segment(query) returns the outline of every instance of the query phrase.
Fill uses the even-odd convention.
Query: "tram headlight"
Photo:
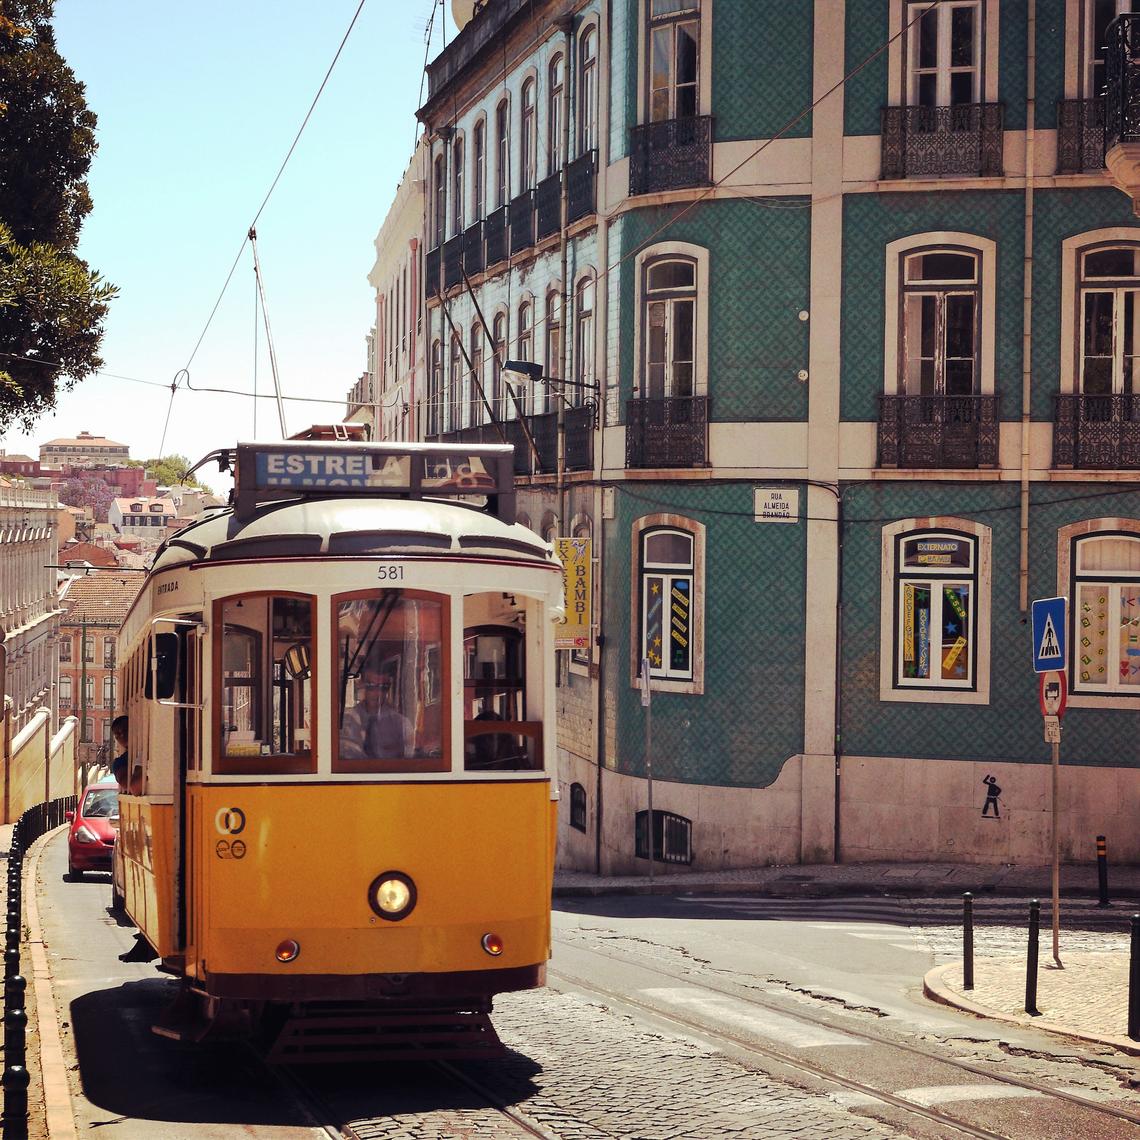
[[[371,909],[381,918],[391,921],[399,920],[409,915],[416,905],[417,895],[415,884],[408,875],[397,871],[386,871],[374,879],[369,888],[368,899]]]

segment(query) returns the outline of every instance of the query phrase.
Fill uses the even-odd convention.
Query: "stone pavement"
[[[959,897],[967,890],[982,898],[998,895],[1042,900],[1037,1006],[1039,1017],[1024,1013],[1026,973],[1025,953],[975,957],[973,990],[964,990],[962,961],[933,968],[922,981],[930,999],[988,1018],[1006,1020],[1108,1046],[1133,1055],[1140,1055],[1140,1041],[1127,1038],[1129,951],[1067,953],[1061,941],[1062,970],[1053,965],[1050,909],[1052,882],[1050,866],[926,863],[920,864],[856,863],[783,866],[708,872],[671,868],[657,872],[651,885],[648,875],[598,876],[582,871],[556,871],[554,893],[557,897],[623,894],[731,893],[775,897],[872,896]],[[1108,866],[1110,908],[1126,931],[1130,914],[1140,913],[1140,865]],[[1099,890],[1096,863],[1060,867],[1061,899],[1098,899]]]

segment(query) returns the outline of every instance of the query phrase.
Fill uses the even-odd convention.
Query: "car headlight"
[[[99,843],[98,839],[85,825],[81,825],[74,831],[74,837],[77,842],[82,843]]]
[[[410,914],[416,905],[417,893],[415,885],[411,878],[402,872],[394,871],[386,871],[373,880],[368,891],[368,899],[371,909],[381,918],[392,921],[400,920]]]

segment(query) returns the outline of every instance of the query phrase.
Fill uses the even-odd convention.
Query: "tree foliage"
[[[30,430],[38,417],[55,406],[56,395],[103,365],[98,353],[109,302],[117,292],[75,254],[80,226],[92,207],[85,179],[95,150],[95,116],[86,106],[83,87],[57,51],[52,24],[54,0],[0,0],[0,432],[15,422]]]
[[[67,505],[82,508],[91,508],[96,522],[107,522],[109,509],[116,494],[116,488],[108,484],[101,478],[93,476],[70,479],[63,484],[59,491],[59,501]]]
[[[183,473],[191,466],[191,462],[184,455],[174,454],[161,458],[155,458],[138,461],[130,460],[129,465],[144,467],[147,473],[160,486],[184,485],[190,487],[206,489],[204,485],[195,476],[183,477]]]
[[[0,432],[16,421],[29,431],[38,417],[54,407],[58,390],[70,390],[80,379],[103,365],[98,350],[109,302],[117,292],[75,256],[47,244],[35,243],[27,247],[16,244],[6,226],[0,224]]]

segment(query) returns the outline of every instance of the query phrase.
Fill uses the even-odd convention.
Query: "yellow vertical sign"
[[[592,619],[592,585],[591,540],[587,538],[556,538],[555,543],[556,552],[563,566],[565,619],[555,624],[555,649],[588,649]]]

